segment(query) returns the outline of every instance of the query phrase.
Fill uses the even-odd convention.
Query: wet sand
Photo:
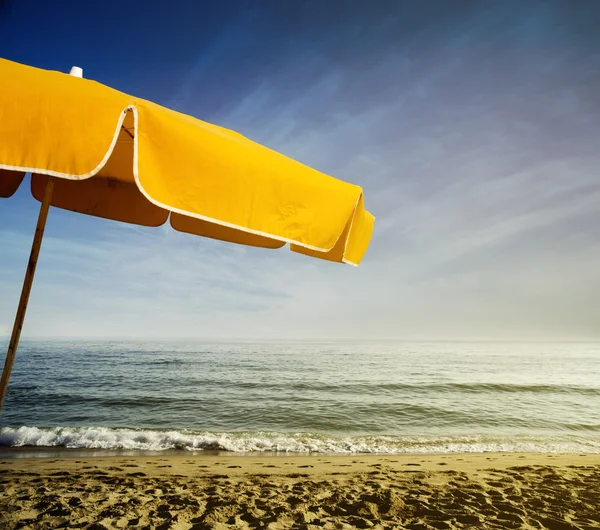
[[[0,461],[0,529],[84,528],[223,529],[227,528],[306,529],[397,528],[420,529],[473,528],[546,528],[551,529],[600,528],[600,455],[566,455],[485,453],[479,454],[373,456],[225,456],[167,455],[54,458],[13,458]]]

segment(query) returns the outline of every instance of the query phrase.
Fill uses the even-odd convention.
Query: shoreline
[[[267,528],[274,530],[292,529],[406,528],[417,529],[442,528],[600,528],[600,517],[597,512],[600,501],[600,454],[516,453],[469,453],[370,455],[277,455],[208,454],[154,455],[23,458],[0,459],[0,528],[48,528],[62,525],[72,528],[165,528],[182,529]]]
[[[217,449],[213,450],[201,449],[194,450],[179,448],[158,450],[132,449],[82,448],[72,448],[61,446],[0,446],[0,460],[53,458],[58,459],[85,458],[142,458],[178,457],[205,458],[209,457],[228,458],[314,458],[321,457],[344,458],[367,458],[371,457],[388,458],[406,458],[455,456],[459,457],[485,455],[500,455],[507,456],[514,455],[552,458],[556,456],[563,457],[591,456],[600,458],[600,453],[595,452],[577,451],[564,452],[556,451],[473,451],[399,452],[395,453],[359,452],[354,453],[274,451],[232,451]]]
[[[439,466],[452,464],[456,468],[473,469],[488,465],[492,462],[501,469],[513,466],[520,466],[523,460],[530,465],[540,466],[545,465],[553,466],[584,465],[600,466],[600,453],[557,453],[523,452],[408,453],[394,454],[371,454],[361,453],[349,454],[301,453],[257,453],[217,452],[178,450],[129,453],[125,451],[109,454],[89,454],[96,451],[92,449],[61,449],[55,452],[50,449],[47,456],[39,457],[24,456],[19,458],[0,456],[0,472],[8,468],[17,469],[36,467],[41,469],[78,468],[82,465],[92,463],[111,465],[118,461],[126,461],[152,470],[158,462],[167,461],[186,476],[194,476],[196,460],[213,467],[223,465],[235,460],[247,472],[254,472],[262,460],[279,461],[282,465],[289,466],[308,460],[318,463],[320,471],[327,469],[322,465],[330,460],[335,460],[335,465],[345,465],[352,464],[353,472],[362,472],[361,462],[368,465],[374,462],[384,463],[394,470],[403,466],[412,466],[418,463],[423,469],[434,470]],[[21,452],[21,448],[15,448],[17,452]]]

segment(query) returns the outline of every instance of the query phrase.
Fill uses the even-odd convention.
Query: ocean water
[[[189,450],[193,451],[366,453],[519,451],[546,452],[600,452],[600,343],[380,342],[235,342],[237,343],[77,341],[23,341],[19,350],[0,422],[0,447],[4,452],[15,446],[134,451]]]

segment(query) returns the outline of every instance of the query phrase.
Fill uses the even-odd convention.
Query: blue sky
[[[318,169],[364,187],[367,207],[377,218],[374,236],[365,260],[359,269],[310,259],[287,251],[261,251],[198,238],[169,230],[141,228],[51,209],[23,336],[210,338],[600,338],[600,32],[600,4],[592,0],[570,1],[346,1],[112,2],[37,2],[9,0],[0,3],[0,56],[35,66],[64,71],[79,64],[87,77],[237,131]],[[0,335],[10,332],[39,207],[24,185],[14,198],[0,202]]]

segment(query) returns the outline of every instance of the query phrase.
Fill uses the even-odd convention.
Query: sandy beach
[[[225,528],[312,529],[386,528],[433,529],[456,528],[546,528],[551,529],[600,528],[600,455],[486,453],[480,454],[375,456],[225,456],[167,455],[124,457],[13,458],[0,461],[0,528],[90,528],[220,529]]]

